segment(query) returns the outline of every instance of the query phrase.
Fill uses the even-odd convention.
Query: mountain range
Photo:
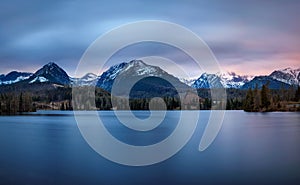
[[[0,75],[0,85],[6,85],[16,83],[20,81],[28,79],[32,74],[32,73],[21,72],[13,71],[11,72],[6,75]]]
[[[118,75],[122,75],[126,77],[127,81],[129,82],[135,78],[153,77],[143,81],[137,87],[143,87],[148,89],[152,85],[158,84],[158,78],[166,79],[174,85],[175,83],[175,88],[179,89],[184,88],[218,88],[223,87],[227,88],[244,89],[252,88],[256,87],[261,88],[263,84],[268,84],[270,89],[288,88],[292,86],[300,86],[300,68],[296,69],[287,68],[280,70],[276,70],[267,76],[246,76],[238,75],[234,72],[228,73],[220,73],[214,74],[204,73],[200,75],[198,79],[191,80],[189,79],[180,79],[168,73],[157,66],[149,65],[140,60],[134,60],[127,63],[125,62],[112,66],[99,76],[92,73],[88,73],[81,78],[75,78],[69,77],[67,73],[63,69],[53,62],[48,63],[34,73],[21,72],[13,71],[5,75],[0,75],[0,86],[6,85],[19,84],[28,84],[26,85],[47,83],[60,85],[75,86],[96,86],[110,92],[115,81]],[[170,89],[172,87],[166,87],[164,90]]]

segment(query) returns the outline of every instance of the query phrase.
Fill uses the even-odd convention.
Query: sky
[[[31,0],[1,0],[0,5],[1,9],[0,14],[0,74],[5,74],[12,70],[33,72],[48,62],[53,61],[66,70],[69,75],[73,76],[81,56],[93,41],[105,33],[121,25],[137,21],[150,20],[158,20],[169,21],[183,26],[194,32],[206,42],[213,52],[224,71],[233,72],[243,75],[266,75],[277,69],[289,67],[300,68],[300,1],[288,0],[274,0],[270,1],[252,0],[226,0],[222,1],[210,0],[195,1],[185,0],[146,1],[140,0],[117,1],[113,0],[106,1],[62,0],[43,1]],[[116,56],[115,61],[125,62],[133,59],[137,53],[141,56],[149,54],[162,54],[163,49],[158,52],[152,44],[142,46],[136,46]],[[176,61],[181,63],[189,67],[189,61]],[[91,72],[98,73],[99,69],[91,68]],[[172,52],[175,57],[176,52]]]

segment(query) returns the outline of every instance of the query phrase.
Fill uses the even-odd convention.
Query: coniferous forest
[[[268,85],[263,85],[261,90],[260,88],[260,90],[256,87],[255,89],[251,89],[251,88],[247,90],[246,96],[243,101],[243,110],[250,112],[258,112],[279,111],[300,111],[300,102],[299,104],[300,96],[300,86],[296,89],[293,88],[276,90],[272,90],[268,88]]]
[[[45,88],[32,90],[18,89],[8,89],[0,91],[0,114],[4,115],[11,114],[19,114],[25,112],[32,112],[38,110],[73,110],[72,99],[72,88],[65,86],[51,87],[45,86]],[[266,84],[260,89],[256,88],[247,90],[237,89],[226,89],[227,96],[226,109],[229,110],[243,110],[249,112],[283,111],[300,111],[300,88],[278,89],[277,90],[271,89]],[[89,110],[93,109],[102,110],[107,110],[116,109],[120,110],[129,109],[123,104],[129,104],[130,110],[148,110],[151,98],[130,98],[128,103],[122,98],[117,98],[117,107],[113,107],[110,93],[100,88],[96,88],[95,93],[95,102],[88,103],[89,99],[85,100],[86,96],[82,96],[80,101],[85,102],[84,105],[76,107],[76,110]],[[210,89],[198,89],[198,98],[189,98],[189,102],[182,108],[179,96],[163,96],[161,97],[165,104],[167,110],[172,110],[189,109],[193,110],[198,109],[203,110],[207,110],[211,109],[213,103],[210,96]],[[162,109],[162,106],[151,107],[157,110]],[[91,107],[92,103],[94,103],[96,107]],[[82,86],[82,90],[86,89]]]

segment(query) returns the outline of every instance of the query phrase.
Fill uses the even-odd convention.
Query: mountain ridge
[[[274,70],[271,74],[263,76],[253,76],[239,75],[233,72],[210,74],[205,72],[200,75],[199,78],[192,80],[188,79],[178,78],[175,76],[171,75],[157,66],[148,65],[141,60],[133,60],[129,62],[123,62],[112,66],[99,76],[92,73],[88,73],[80,78],[70,77],[63,69],[53,62],[48,63],[34,73],[22,72],[13,71],[5,75],[4,74],[0,75],[0,85],[10,85],[21,82],[30,84],[35,83],[51,83],[63,85],[88,86],[96,86],[104,89],[110,91],[115,79],[122,71],[123,74],[126,70],[129,75],[146,77],[147,76],[153,76],[158,77],[166,75],[173,76],[177,83],[183,83],[190,87],[197,88],[202,88],[206,89],[211,88],[226,88],[243,89],[252,88],[256,86],[260,87],[269,81],[270,88],[276,89],[281,87],[288,88],[291,86],[300,86],[300,68],[294,69],[289,67],[284,69]]]
[[[32,74],[33,73],[24,72],[12,71],[7,74],[5,76],[4,74],[0,75],[0,85],[5,84],[3,85],[7,85],[19,82],[20,81],[22,81],[28,79]]]

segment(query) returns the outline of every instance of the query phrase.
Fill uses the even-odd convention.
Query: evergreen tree
[[[254,98],[252,89],[250,88],[247,92],[245,101],[244,102],[244,108],[242,108],[246,111],[254,111]]]
[[[19,97],[19,112],[23,112],[24,111],[23,106],[23,94],[21,93]]]
[[[253,92],[254,100],[254,111],[258,111],[260,109],[261,105],[261,101],[259,100],[261,100],[260,95],[258,88],[258,87],[257,83]]]
[[[232,107],[231,100],[227,99],[226,108],[226,110],[232,110]]]
[[[294,100],[296,101],[300,101],[300,87],[299,85],[296,91]]]
[[[65,106],[63,101],[61,104],[60,110],[63,110],[61,111],[65,110]]]
[[[261,95],[261,104],[262,108],[268,109],[268,106],[269,108],[271,102],[270,101],[270,95],[268,85],[263,84],[265,85],[262,86]]]
[[[211,100],[207,98],[205,98],[204,105],[204,110],[209,110],[211,107]]]

